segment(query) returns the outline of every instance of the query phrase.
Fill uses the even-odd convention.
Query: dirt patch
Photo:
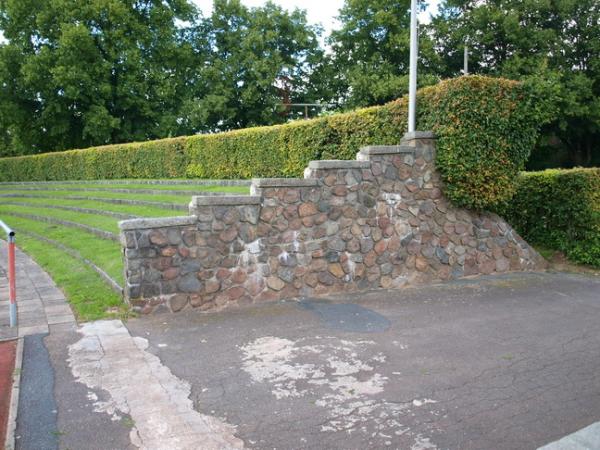
[[[549,264],[548,269],[554,271],[575,273],[591,275],[600,277],[600,269],[585,265],[581,265],[575,264],[569,261],[563,253],[556,251],[548,258],[546,258]]]

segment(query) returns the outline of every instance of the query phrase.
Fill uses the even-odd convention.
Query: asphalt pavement
[[[600,376],[600,278],[559,273],[521,273],[457,281],[434,286],[281,301],[208,314],[192,311],[143,317],[127,321],[101,321],[78,326],[71,324],[50,325],[50,335],[25,338],[21,401],[17,431],[20,449],[174,449],[178,448],[329,449],[535,449],[561,439],[548,449],[572,448],[573,442],[600,444]]]
[[[149,340],[149,349],[178,377],[191,383],[191,395],[196,409],[237,427],[235,433],[249,448],[306,449],[535,449],[600,420],[600,279],[578,275],[526,273],[454,282],[437,286],[390,291],[384,291],[273,303],[214,314],[187,313],[139,318],[126,324],[132,334]]]

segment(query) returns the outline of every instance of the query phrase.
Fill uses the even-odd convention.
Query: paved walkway
[[[235,435],[249,448],[260,449],[480,449],[509,450],[538,448],[600,420],[600,278],[552,273],[527,273],[465,280],[421,288],[338,295],[329,298],[282,302],[206,315],[189,313],[139,318],[127,322],[131,334],[149,340],[149,350],[179,378],[191,383],[191,397],[198,411],[219,418],[236,429]],[[570,446],[569,450],[589,448]]]
[[[75,324],[75,318],[62,292],[55,284],[48,274],[26,254],[17,249],[16,257],[18,325],[17,329],[9,327],[9,314],[7,264],[7,245],[5,241],[0,240],[0,340],[4,340],[31,335],[49,333],[49,325],[60,324]]]
[[[19,253],[21,334],[37,334],[25,338],[23,374],[20,408],[17,430],[17,449],[83,448],[93,450],[229,448],[328,449],[534,449],[558,440],[550,449],[580,449],[597,434],[597,427],[584,428],[600,419],[600,278],[588,276],[526,273],[458,281],[436,286],[278,302],[209,314],[189,312],[131,319],[125,326],[119,321],[98,321],[77,327],[63,297],[46,274],[27,257]],[[7,289],[5,278],[0,293]]]

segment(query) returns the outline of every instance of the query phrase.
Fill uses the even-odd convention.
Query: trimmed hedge
[[[402,98],[386,105],[277,126],[253,128],[210,135],[201,135],[133,144],[115,145],[56,153],[0,159],[0,181],[189,177],[214,178],[285,177],[301,176],[309,161],[320,159],[353,159],[360,146],[398,143],[406,130],[407,114],[407,98]],[[469,76],[448,80],[420,90],[418,94],[419,129],[434,131],[439,137],[437,163],[446,184],[446,194],[456,205],[479,209],[490,208],[510,198],[514,191],[514,182],[535,142],[540,121],[533,103],[534,96],[527,86],[513,81],[476,76]]]
[[[546,246],[552,249],[564,252],[568,258],[574,262],[600,267],[600,168],[563,170],[553,169],[540,172],[524,173],[518,180],[516,194],[510,203],[499,211],[518,231],[529,242]]]

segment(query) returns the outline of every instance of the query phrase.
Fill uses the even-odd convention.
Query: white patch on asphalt
[[[272,394],[278,399],[297,398],[308,396],[316,398],[314,403],[326,410],[328,419],[320,428],[325,432],[360,432],[373,438],[388,439],[392,436],[413,435],[408,427],[400,423],[404,414],[409,414],[411,406],[422,406],[436,401],[429,399],[417,400],[404,403],[393,403],[380,398],[388,378],[376,370],[387,361],[383,353],[373,353],[374,341],[350,341],[332,337],[320,337],[304,338],[294,341],[288,339],[268,336],[257,339],[241,347],[243,354],[243,370],[247,372],[254,382],[269,383]]]
[[[425,398],[425,399],[420,400],[418,399],[413,400],[413,405],[419,407],[424,405],[429,404],[437,403],[437,401]]]
[[[114,416],[117,412],[130,415],[134,425],[130,433],[132,443],[142,449],[160,449],[164,450],[197,449],[201,442],[202,449],[237,449],[245,447],[243,442],[234,436],[234,427],[214,417],[196,412],[189,397],[191,391],[188,383],[175,377],[167,367],[161,364],[159,358],[146,351],[149,342],[142,338],[132,338],[120,320],[86,323],[78,330],[83,336],[79,341],[69,347],[69,364],[75,378],[91,389],[102,389],[109,395],[109,401],[93,403],[96,409]]]
[[[437,446],[432,443],[431,443],[429,438],[425,438],[420,435],[418,435],[415,439],[415,443],[411,446],[411,450],[436,450]]]

